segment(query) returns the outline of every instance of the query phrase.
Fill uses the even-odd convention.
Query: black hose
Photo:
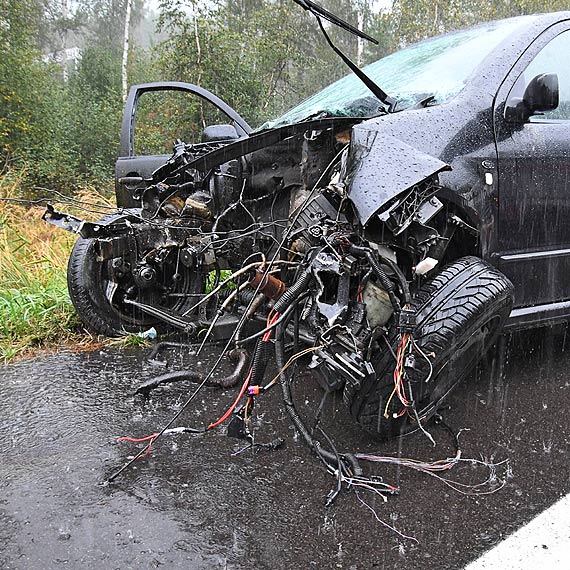
[[[388,276],[382,267],[375,255],[371,252],[367,252],[366,257],[374,273],[379,280],[383,288],[388,292],[394,291],[395,287],[394,283]]]
[[[358,257],[365,257],[368,261],[373,271],[383,288],[388,293],[391,302],[397,312],[400,310],[400,305],[394,293],[395,286],[393,281],[387,275],[375,254],[371,249],[357,246],[352,243],[349,248],[349,252]],[[408,284],[401,270],[392,261],[383,258],[396,274],[400,283],[405,303],[407,304],[411,303],[411,297]]]
[[[348,461],[351,465],[353,470],[354,475],[357,477],[361,477],[363,474],[363,470],[354,454],[348,454],[344,453],[346,454],[342,454],[342,457]]]
[[[253,299],[254,295],[253,291],[248,290],[244,290],[237,293],[237,299],[241,304],[247,304]],[[235,292],[235,288],[228,288],[222,289],[218,294],[218,302],[224,302]]]
[[[201,383],[203,379],[202,375],[192,370],[184,370],[169,372],[153,378],[143,383],[136,389],[135,394],[140,394],[147,396],[154,389],[163,384],[184,381],[189,381],[195,383]],[[231,360],[237,360],[236,366],[233,372],[226,377],[216,380],[210,380],[205,386],[228,388],[236,385],[243,375],[245,369],[249,361],[249,353],[244,349],[235,349],[227,353]]]
[[[287,371],[280,372],[280,380],[285,408],[295,428],[311,449],[324,460],[330,463],[338,465],[336,455],[323,449],[319,441],[312,438],[303,421],[296,411],[293,401]],[[277,369],[282,370],[285,364],[285,347],[284,336],[286,323],[282,323],[276,330],[275,343],[275,350]],[[338,466],[339,470],[342,467]]]
[[[374,254],[370,252],[366,256],[374,273],[379,280],[383,288],[387,292],[395,312],[399,314],[400,308],[400,304],[394,292],[394,284],[387,275]]]
[[[276,312],[281,313],[291,305],[306,289],[312,279],[312,271],[308,268],[303,271],[303,272],[297,281],[288,289],[283,294],[275,303],[273,308]]]
[[[307,322],[311,330],[316,331],[320,330],[318,329],[320,324],[318,314],[318,307],[317,303],[314,299],[309,311],[307,317]]]
[[[151,379],[143,383],[136,389],[135,394],[142,394],[146,396],[154,389],[163,384],[188,380],[192,382],[198,383],[202,381],[202,377],[199,373],[189,370],[182,370],[164,374]]]
[[[408,283],[401,269],[395,262],[388,258],[383,256],[380,256],[381,261],[388,265],[396,275],[398,277],[404,297],[406,303],[410,304],[412,300],[410,291]]]
[[[250,382],[252,386],[260,385],[264,376],[271,350],[273,349],[272,343],[269,341],[264,341],[262,340],[257,343],[252,362],[252,372]]]
[[[297,303],[292,304],[294,305],[289,306],[281,316],[274,323],[244,339],[240,339],[237,344],[241,345],[245,344],[250,341],[255,339],[274,329],[286,319],[288,319],[293,311],[297,305]]]
[[[157,342],[152,345],[152,348],[147,358],[150,361],[154,361],[159,354],[164,350],[168,348],[190,348],[190,344],[186,343],[167,341],[160,341],[162,342]]]

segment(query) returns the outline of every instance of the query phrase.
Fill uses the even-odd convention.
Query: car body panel
[[[494,255],[497,265],[515,284],[515,306],[520,307],[556,303],[570,298],[570,282],[567,278],[570,273],[570,225],[566,223],[570,215],[570,121],[550,121],[537,117],[523,123],[509,123],[504,117],[505,103],[514,84],[526,67],[545,45],[560,33],[570,29],[570,19],[547,28],[529,47],[506,77],[498,92],[494,121],[497,137],[500,194],[498,243]]]
[[[351,148],[353,171],[348,174],[349,199],[353,204],[362,224],[366,225],[372,216],[396,196],[427,178],[450,168],[447,164],[410,146],[396,137],[384,136],[379,132],[355,127],[353,131]]]

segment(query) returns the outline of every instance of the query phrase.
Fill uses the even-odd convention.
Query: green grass
[[[33,281],[24,287],[17,288],[0,289],[0,360],[7,361],[34,348],[50,348],[70,340],[73,333],[79,331],[79,321],[71,304],[67,291],[65,280],[55,277],[47,286]]]
[[[71,344],[81,348],[95,340],[82,329],[67,292],[66,275],[66,264],[75,239],[74,235],[60,230],[41,220],[43,208],[29,208],[0,200],[0,361],[6,362],[12,359],[46,349],[52,349]],[[0,197],[16,195],[17,181],[8,182],[5,177],[0,179]]]
[[[0,362],[36,353],[41,350],[53,350],[65,345],[77,349],[87,349],[101,346],[101,342],[85,332],[72,305],[67,291],[66,276],[67,261],[76,236],[56,228],[41,220],[43,208],[31,208],[0,200]],[[17,196],[18,182],[0,176],[0,198]],[[143,346],[148,342],[136,335],[129,335],[109,342],[127,347]],[[105,198],[90,191],[78,197],[91,202],[103,202]],[[212,272],[206,288],[211,289],[214,276]],[[221,271],[221,281],[229,275],[230,271]],[[72,212],[82,217],[86,212]],[[226,287],[233,288],[236,284],[230,283]]]

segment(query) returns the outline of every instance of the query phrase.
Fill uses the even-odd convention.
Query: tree
[[[129,47],[129,38],[131,19],[132,0],[127,0],[126,4],[126,8],[123,41],[122,60],[121,72],[122,82],[122,97],[124,103],[127,98],[127,70]]]

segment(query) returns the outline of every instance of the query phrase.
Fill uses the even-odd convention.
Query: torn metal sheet
[[[354,127],[352,137],[351,159],[348,167],[349,171],[347,184],[349,197],[357,212],[361,223],[365,224],[394,198],[415,185],[441,172],[452,169],[446,163],[417,149],[394,137],[385,135],[377,131],[372,131],[365,128]]]

